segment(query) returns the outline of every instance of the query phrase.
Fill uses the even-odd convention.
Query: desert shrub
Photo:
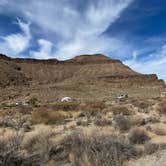
[[[143,102],[139,102],[134,106],[136,106],[142,109],[146,109],[151,105],[147,102],[145,102],[141,101]]]
[[[33,112],[32,113],[32,122],[35,124],[39,123],[50,124],[62,124],[68,116],[65,112],[61,111],[52,111],[44,110],[40,109],[42,110],[37,110]]]
[[[91,136],[85,136],[85,135],[78,132],[75,132],[68,136],[63,140],[63,144],[65,148],[69,153],[69,159],[72,165],[75,166],[82,166],[86,165],[93,166],[102,166],[100,165],[107,166],[122,166],[126,160],[136,156],[136,152],[134,148],[130,145],[119,141],[113,137],[104,135],[102,136],[95,135]]]
[[[133,115],[134,112],[126,106],[114,106],[111,108],[111,112],[112,111],[114,115],[120,115],[118,114],[127,115],[125,116],[129,115]]]
[[[58,133],[54,132],[51,127],[42,125],[38,125],[34,130],[30,132],[25,135],[22,135],[17,132],[13,132],[3,133],[0,130],[0,165],[9,166],[15,166],[19,165],[24,166],[31,166],[50,165],[51,162],[55,166],[70,164],[74,166],[83,166],[87,165],[92,166],[96,165],[97,166],[103,165],[106,166],[114,165],[115,166],[122,166],[125,161],[136,156],[137,152],[133,146],[125,143],[112,136],[104,135],[99,135],[95,134],[92,136],[88,136],[77,131],[68,135],[63,138],[56,140],[55,139]]]
[[[107,126],[112,124],[112,121],[106,118],[99,118],[95,120],[94,124],[98,126]]]
[[[115,116],[115,123],[116,127],[120,129],[121,131],[125,131],[130,129],[131,125],[129,119],[128,119],[122,115],[119,115]]]
[[[38,166],[43,165],[47,165],[47,162],[51,160],[50,155],[50,151],[52,146],[53,146],[51,142],[50,144],[50,139],[52,132],[43,130],[45,131],[42,132],[36,131],[34,133],[32,132],[27,136],[26,137],[23,135],[13,131],[3,133],[3,135],[1,132],[0,141],[0,165],[7,166],[31,166],[33,165]]]
[[[150,138],[148,135],[148,134],[144,129],[140,128],[135,128],[131,130],[128,136],[130,143],[135,144],[142,144],[151,139]]]
[[[21,156],[20,149],[21,149],[20,145],[21,141],[21,137],[17,136],[15,133],[11,133],[14,135],[7,135],[4,137],[1,136],[0,139],[0,164],[3,165],[10,165],[12,163],[16,165],[20,165],[22,163],[23,157]]]
[[[159,145],[149,142],[146,142],[144,146],[145,148],[145,152],[146,154],[150,154],[154,153],[159,149]]]
[[[29,99],[29,103],[34,106],[37,106],[39,102],[37,98],[35,97],[33,97]]]
[[[86,113],[85,112],[81,112],[78,114],[78,118],[86,117]]]
[[[20,130],[21,128],[28,127],[29,125],[29,129],[31,125],[31,117],[28,115],[23,115],[21,116],[20,116],[16,118],[17,117],[12,118],[11,116],[6,116],[2,118],[0,118],[0,127],[9,128],[15,129],[16,130]],[[25,126],[25,124],[28,125],[28,126]]]
[[[50,146],[51,146],[51,142],[50,139],[54,134],[52,130],[50,130],[49,126],[48,128],[43,126],[44,127],[40,126],[42,127],[39,126],[38,128],[33,131],[30,132],[24,137],[22,145],[24,149],[25,149],[30,153],[32,153],[36,151],[36,152],[41,153],[45,153],[47,156]]]
[[[0,118],[0,127],[8,127],[15,128],[16,124],[16,123],[10,116],[6,116],[2,118]]]
[[[21,106],[17,108],[17,110],[19,113],[26,114],[31,114],[31,113],[33,110],[34,109],[30,106]]]
[[[161,101],[163,102],[159,102],[156,106],[156,111],[160,114],[166,114],[166,101]]]
[[[85,116],[95,116],[99,113],[103,111],[105,107],[105,103],[102,101],[99,101],[95,102],[90,102],[83,105],[81,105],[80,104],[79,109],[87,115]]]
[[[21,116],[15,120],[16,123],[15,128],[16,130],[25,129],[23,130],[27,132],[31,130],[31,124],[32,126],[31,117],[30,115],[24,115],[22,116]]]
[[[62,103],[57,103],[52,106],[52,109],[55,111],[60,111],[58,110],[67,111],[76,111],[78,109],[79,103],[75,102],[60,102]]]

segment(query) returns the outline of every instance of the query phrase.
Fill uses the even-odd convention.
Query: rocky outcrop
[[[29,80],[21,70],[21,67],[15,63],[9,61],[7,57],[1,57],[0,62],[0,87],[4,87],[2,88],[9,86],[14,85],[14,86],[27,85],[29,84]]]

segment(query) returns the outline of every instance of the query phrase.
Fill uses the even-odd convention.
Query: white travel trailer
[[[73,99],[70,97],[63,97],[61,100],[61,102],[69,102]]]

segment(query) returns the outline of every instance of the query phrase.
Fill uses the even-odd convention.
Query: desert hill
[[[152,97],[160,95],[160,92],[164,91],[165,84],[163,80],[159,80],[155,74],[147,75],[142,74],[138,73],[122,63],[122,62],[118,60],[112,59],[101,54],[97,54],[95,55],[85,55],[77,56],[73,59],[62,61],[55,59],[44,60],[28,59],[18,59],[20,58],[13,59],[8,57],[4,55],[0,55],[0,102],[7,101],[11,102],[21,100],[25,100],[35,96],[37,98],[41,101],[46,102],[52,102],[57,100],[64,96],[72,96],[73,98],[90,100],[91,99],[98,99],[107,97],[114,96],[119,93],[127,93],[131,96],[150,96]]]
[[[94,55],[84,55],[78,56],[72,59],[64,61],[59,61],[55,59],[46,60],[24,59],[12,59],[7,57],[3,55],[0,55],[0,67],[1,71],[0,80],[0,85],[7,86],[11,84],[15,85],[36,83],[45,84],[49,83],[68,82],[94,83],[95,82],[97,83],[101,81],[107,82],[114,86],[130,86],[149,85],[159,86],[165,85],[163,81],[158,79],[156,75],[143,75],[136,72],[131,69],[120,61],[119,60],[115,60],[100,54]]]

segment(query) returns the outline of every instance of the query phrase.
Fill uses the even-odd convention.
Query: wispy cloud
[[[160,49],[156,50],[157,51],[151,54],[147,55],[148,58],[149,56],[148,60],[143,60],[145,59],[139,60],[138,61],[139,52],[134,52],[133,57],[133,59],[126,61],[123,62],[128,65],[137,71],[141,73],[145,73],[147,74],[154,73],[158,75],[158,77],[163,79],[166,80],[165,65],[166,67],[166,45],[163,45]]]
[[[31,58],[32,57],[36,59],[48,59],[53,57],[51,56],[52,52],[53,45],[52,43],[48,41],[43,39],[40,39],[39,38],[38,43],[40,47],[38,51],[30,51]]]
[[[68,0],[70,1],[62,0],[50,0],[46,1],[40,0],[37,1],[31,0],[24,2],[21,0],[17,0],[17,4],[15,0],[8,2],[7,6],[10,13],[18,14],[23,16],[25,20],[32,22],[32,24],[38,26],[42,35],[40,38],[35,38],[36,42],[41,38],[50,43],[52,48],[47,51],[52,57],[62,59],[70,58],[75,55],[89,53],[94,53],[98,52],[103,53],[112,53],[114,54],[118,52],[120,56],[125,54],[129,49],[129,47],[123,47],[124,53],[120,51],[123,42],[121,40],[106,36],[102,35],[107,29],[113,23],[120,17],[121,13],[133,0],[87,0],[86,3],[82,0],[79,1],[75,0]],[[40,58],[41,51],[38,52],[30,50],[30,56]],[[33,37],[38,33],[39,29],[33,29]],[[46,54],[41,53],[41,58],[51,57]],[[84,4],[83,7],[78,6],[81,2]],[[41,47],[40,41],[38,46]],[[51,34],[48,37],[48,33]]]
[[[11,34],[7,36],[1,36],[0,47],[1,52],[7,54],[11,56],[15,56],[18,55],[28,48],[31,37],[30,28],[30,23],[26,23],[21,21],[22,20],[17,19],[17,23],[20,28],[22,32],[14,34]]]

